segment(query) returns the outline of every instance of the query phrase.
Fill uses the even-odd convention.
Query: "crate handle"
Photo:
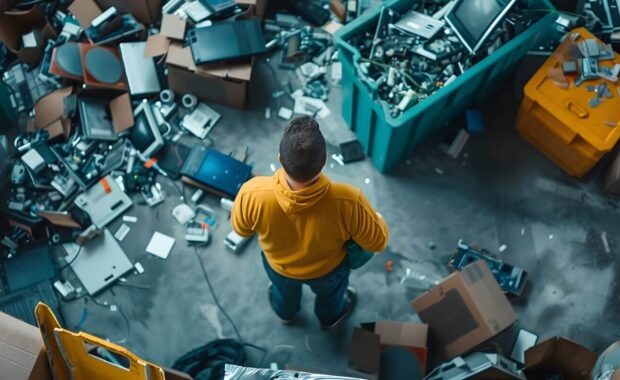
[[[566,104],[567,109],[576,116],[583,119],[584,118],[588,117],[588,112],[582,107],[576,104],[569,100]]]

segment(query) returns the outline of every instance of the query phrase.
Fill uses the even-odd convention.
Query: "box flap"
[[[367,373],[378,373],[380,364],[380,337],[373,333],[360,328],[355,328],[351,339],[350,350],[350,362],[352,367],[357,370]]]
[[[36,6],[27,11],[6,12],[5,14],[0,15],[0,39],[11,51],[18,51],[21,46],[21,39],[22,35],[34,29],[38,25],[42,24],[45,19],[44,15],[40,8]]]
[[[145,49],[144,56],[147,57],[153,57],[162,56],[167,53],[170,46],[170,40],[165,36],[161,34],[155,34],[157,35],[152,35],[148,37],[147,42]]]
[[[161,24],[161,29],[160,34],[172,39],[179,40],[183,40],[184,38],[187,22],[185,19],[181,18],[177,15],[164,13]]]
[[[393,321],[377,321],[375,325],[375,334],[380,335],[380,343],[383,345],[396,345],[410,347],[426,347],[428,329],[428,325],[424,324]]]
[[[57,90],[39,99],[34,106],[35,114],[35,129],[43,129],[55,121],[61,119],[64,113],[64,98],[72,93],[72,87],[66,87]]]
[[[174,42],[169,45],[168,53],[166,59],[166,64],[169,64],[181,67],[192,71],[196,71],[196,67],[194,63],[193,58],[190,47],[184,47],[179,43]]]
[[[38,329],[26,323],[0,312],[0,373],[3,378],[15,380],[25,380],[30,378],[31,373],[35,371],[42,374],[41,379],[47,379],[51,378],[46,360],[41,361],[39,357],[44,353],[43,348],[43,343]]]
[[[563,337],[555,337],[544,341],[532,347],[525,352],[525,370],[526,374],[542,370],[555,370],[560,372],[565,379],[569,380],[581,380],[589,379],[589,375],[597,359],[597,355],[593,352],[581,345],[573,341]]]
[[[252,65],[251,60],[249,62],[239,63],[220,62],[215,64],[203,65],[197,66],[196,72],[205,75],[209,75],[222,78],[228,78],[246,81],[250,81],[252,72]]]
[[[122,132],[134,126],[133,108],[132,108],[129,94],[125,93],[111,100],[109,106],[115,131],[118,133]]]
[[[95,18],[102,14],[101,10],[94,0],[74,0],[74,2],[68,7],[69,11],[73,14],[83,28],[89,27]]]

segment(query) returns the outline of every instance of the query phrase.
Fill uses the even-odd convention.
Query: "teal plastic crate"
[[[376,101],[377,86],[361,81],[362,76],[359,64],[362,57],[355,47],[346,42],[353,37],[368,31],[374,32],[381,11],[380,7],[346,25],[338,31],[334,37],[335,43],[339,50],[343,74],[341,85],[343,93],[343,117],[362,145],[365,151],[379,171],[387,172],[400,162],[410,156],[417,145],[438,131],[467,108],[481,104],[506,74],[510,73],[519,61],[544,35],[550,31],[557,16],[553,6],[547,0],[525,0],[521,2],[531,9],[542,11],[549,9],[549,13],[490,55],[473,66],[447,86],[442,88],[395,118],[391,116],[388,107],[382,102]],[[393,0],[384,5],[401,13],[411,8],[419,0]]]

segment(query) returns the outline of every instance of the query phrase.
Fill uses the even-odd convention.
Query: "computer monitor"
[[[458,0],[446,17],[447,22],[470,53],[475,54],[514,4],[517,0]]]
[[[134,126],[131,130],[130,139],[134,146],[142,156],[149,158],[157,152],[164,144],[163,138],[159,130],[159,128],[152,110],[150,106],[147,102],[143,102],[134,110]]]

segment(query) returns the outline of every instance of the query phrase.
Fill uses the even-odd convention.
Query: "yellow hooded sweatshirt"
[[[259,243],[271,267],[277,272],[286,277],[303,280],[319,278],[336,268],[345,258],[346,253],[344,243],[352,239],[367,251],[379,252],[385,249],[388,241],[388,229],[382,217],[376,213],[360,190],[348,184],[334,183],[323,173],[313,185],[294,192],[287,183],[285,172],[281,169],[272,177],[256,177],[244,184],[237,195],[232,212],[232,226],[238,234],[247,237],[256,233],[259,237]]]

